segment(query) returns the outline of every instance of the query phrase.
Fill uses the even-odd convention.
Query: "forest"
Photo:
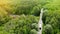
[[[40,14],[41,8],[44,8],[44,11],[42,19],[43,21],[43,27],[42,31],[43,29],[42,34],[60,34],[60,0],[0,0],[0,34],[37,34],[38,30],[38,25]]]

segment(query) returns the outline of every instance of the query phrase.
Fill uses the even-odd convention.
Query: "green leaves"
[[[3,25],[5,26],[3,26],[5,31],[11,34],[29,34],[35,33],[36,34],[37,32],[37,28],[38,18],[40,18],[32,15],[30,15],[24,16],[26,15],[22,15],[18,18],[12,19],[8,21],[8,22]],[[34,25],[34,23],[35,23],[35,24]],[[2,29],[2,31],[3,31],[3,30]],[[30,32],[31,32],[32,33],[30,33]]]
[[[53,34],[53,29],[51,25],[47,24],[48,25],[44,26],[44,33],[47,34]]]
[[[48,11],[44,12],[43,19],[43,26],[44,24],[43,29],[44,34],[53,34],[51,33],[55,34],[59,34],[60,30],[59,32],[60,28],[60,0],[0,0],[0,32],[1,34],[5,34],[5,33],[8,34],[38,34],[36,32],[39,30],[37,28],[39,27],[37,27],[40,13],[41,8],[43,8],[47,10]],[[3,31],[4,33],[2,33]],[[45,10],[44,9],[44,11],[45,11]],[[13,14],[13,15],[12,16],[12,14]],[[23,14],[25,15],[22,15]],[[39,17],[36,17],[37,16]],[[52,31],[53,31],[53,32],[52,33]]]

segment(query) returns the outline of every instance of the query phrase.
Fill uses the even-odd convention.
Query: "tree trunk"
[[[38,34],[42,34],[42,24],[43,26],[42,17],[43,13],[43,9],[42,7],[40,15],[40,19],[38,25],[38,31],[39,29]]]

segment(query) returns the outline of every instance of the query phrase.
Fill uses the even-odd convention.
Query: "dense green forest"
[[[0,0],[0,34],[37,34],[38,30],[38,25],[40,14],[41,8],[44,8],[44,12],[42,20],[43,20],[43,30],[42,34],[60,34],[60,0]]]

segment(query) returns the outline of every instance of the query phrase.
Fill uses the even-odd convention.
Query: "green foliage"
[[[44,20],[44,25],[49,24],[53,27],[54,31],[53,33],[55,34],[59,32],[60,32],[60,31],[57,30],[60,30],[60,22],[59,24],[60,20],[59,22],[60,16],[60,11],[56,10],[57,11],[52,11],[48,10],[48,12],[44,13],[43,22]]]
[[[7,16],[0,16],[0,26],[3,25],[8,22],[11,18],[10,17],[6,15]]]
[[[32,0],[34,1],[30,0],[20,0],[20,3],[17,3],[17,4],[16,8],[17,6],[15,14],[20,14],[18,15],[22,14],[26,14],[24,15],[31,14],[32,10],[35,6],[39,5],[39,1],[38,3],[39,0]]]
[[[44,26],[44,33],[47,34],[53,34],[53,29],[51,25],[47,24],[48,25]]]
[[[0,31],[0,34],[10,34],[8,32],[4,31]]]
[[[59,29],[60,31],[60,26],[59,28],[60,24],[59,21],[60,23],[59,18],[60,20],[60,13],[59,4],[60,6],[59,2],[58,2],[55,0],[56,1],[53,0],[52,3],[47,4],[46,3],[45,8],[47,8],[47,10],[44,14],[43,16],[45,17],[43,17],[44,25],[49,24],[53,27],[54,30],[53,33],[56,34],[59,32],[60,32]],[[60,0],[58,0],[58,1],[59,1]]]
[[[41,8],[43,8],[47,10],[48,11],[44,12],[43,17],[43,34],[60,34],[60,0],[0,0],[0,34],[37,34],[38,29],[38,25],[37,27],[39,18]],[[45,11],[45,10],[44,9],[44,11]],[[25,15],[22,15],[23,14]],[[33,17],[33,15],[34,15],[34,16]],[[36,17],[37,16],[39,17]]]
[[[17,18],[10,20],[3,26],[5,31],[11,34],[13,33],[16,34],[27,34],[37,33],[37,27],[36,29],[37,25],[33,25],[31,25],[35,23],[36,24],[38,23],[38,18],[40,17],[31,16],[33,15],[30,16],[26,15],[28,16],[22,15],[18,18]],[[34,29],[34,30],[33,31],[33,29]],[[31,32],[32,33],[30,33],[30,32]]]
[[[37,34],[37,31],[34,29],[29,32],[32,34]]]

